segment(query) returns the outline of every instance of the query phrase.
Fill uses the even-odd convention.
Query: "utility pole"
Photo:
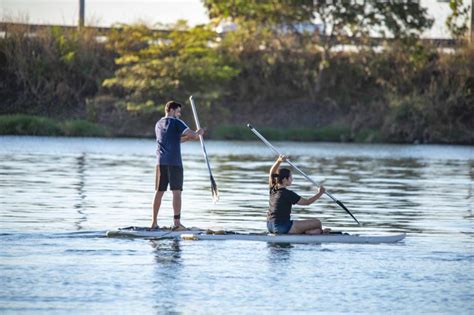
[[[470,27],[470,43],[473,44],[474,44],[474,0],[471,0],[471,13],[470,22],[471,20]]]
[[[79,0],[79,29],[82,29],[84,27],[85,15],[85,0]]]

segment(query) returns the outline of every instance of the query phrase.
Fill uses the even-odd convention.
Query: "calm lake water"
[[[274,144],[317,181],[323,181],[328,191],[341,200],[364,225],[358,228],[349,216],[326,197],[308,207],[294,207],[293,218],[321,218],[326,226],[350,232],[407,232],[407,239],[400,244],[372,245],[326,244],[320,245],[272,245],[260,242],[218,241],[158,241],[104,238],[106,230],[132,225],[147,226],[150,222],[154,182],[154,140],[29,137],[0,137],[0,313],[247,313],[427,313],[474,314],[474,147],[465,146],[407,145],[371,145],[283,142]],[[275,157],[262,143],[208,141],[207,147],[221,199],[215,206],[212,202],[207,171],[197,142],[182,144],[185,167],[182,220],[184,225],[244,231],[264,231],[267,203],[267,172]],[[171,195],[165,195],[159,217],[159,225],[172,225]],[[296,173],[293,190],[308,197],[315,189]]]

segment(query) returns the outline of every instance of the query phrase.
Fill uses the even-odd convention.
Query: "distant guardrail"
[[[0,32],[7,32],[15,28],[26,28],[28,32],[33,33],[53,27],[56,27],[64,29],[77,30],[79,26],[65,25],[54,25],[32,24],[20,23],[0,22]],[[383,43],[394,41],[394,38],[384,38],[372,37],[368,39],[361,40],[360,38],[349,37],[345,37],[340,40],[336,40],[323,35],[319,35],[322,40],[331,40],[338,44],[358,45],[379,46],[385,44]],[[456,40],[448,38],[421,38],[422,42],[442,48],[451,48],[455,47],[457,43]],[[85,26],[83,29],[93,30],[99,34],[97,35],[105,36],[112,30],[120,30],[120,27]],[[171,31],[167,29],[155,29],[154,31],[165,34]]]
[[[7,32],[12,29],[19,28],[27,29],[28,32],[33,33],[48,29],[48,28],[55,27],[63,29],[72,30],[76,30],[80,27],[71,25],[64,25],[42,24],[34,24],[20,23],[0,22],[0,32]],[[120,30],[120,27],[111,27],[89,26],[85,26],[81,29],[88,30],[93,30],[99,34],[97,35],[107,35],[110,31],[115,30]],[[155,29],[154,31],[162,33],[169,33],[171,30],[163,29]]]

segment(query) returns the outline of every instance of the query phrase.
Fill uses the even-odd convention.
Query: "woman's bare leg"
[[[308,220],[294,220],[291,228],[288,234],[320,234],[322,233],[322,228],[321,221],[318,219],[310,219]],[[316,233],[307,233],[307,231],[312,231]],[[317,230],[321,231],[317,233],[316,232]]]
[[[313,235],[316,234],[316,235],[319,234],[329,234],[331,230],[332,229],[326,228],[322,229],[314,229],[305,231],[305,234]]]

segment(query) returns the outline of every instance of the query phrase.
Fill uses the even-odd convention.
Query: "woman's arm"
[[[299,205],[309,205],[313,203],[317,200],[324,194],[325,190],[326,189],[322,186],[320,186],[317,194],[307,199],[302,197],[300,199],[297,203]]]
[[[269,176],[269,186],[271,187],[273,184],[273,174],[278,174],[279,167],[282,162],[285,161],[286,161],[287,157],[284,155],[280,155],[270,169]]]

